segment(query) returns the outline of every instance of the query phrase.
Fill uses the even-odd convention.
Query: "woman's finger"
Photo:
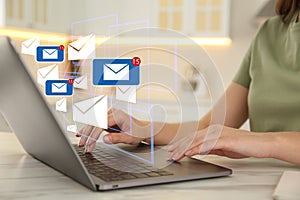
[[[189,157],[193,156],[194,155],[200,154],[201,155],[206,155],[211,153],[212,151],[216,153],[220,153],[223,149],[223,142],[221,137],[220,139],[216,140],[215,139],[205,140],[203,143],[196,146],[186,151],[185,155]]]
[[[176,148],[174,149],[169,157],[169,160],[181,160],[184,156],[184,154],[189,147],[190,149],[190,145],[192,144],[194,137],[187,137],[182,139],[176,144]],[[171,149],[172,150],[173,146]]]
[[[175,150],[180,148],[181,149],[185,149],[182,147],[187,147],[187,146],[192,144],[192,140],[193,142],[197,136],[197,134],[192,134],[194,135],[190,135],[186,137],[184,137],[178,140],[169,146],[167,150],[170,152],[174,152]]]
[[[105,143],[110,144],[116,144],[120,143],[131,144],[139,144],[142,140],[141,138],[137,138],[127,134],[123,133],[110,133],[106,135],[105,135],[103,139]]]
[[[87,153],[92,152],[95,146],[98,139],[103,131],[103,129],[102,128],[94,127],[94,129],[93,129],[91,134],[88,140],[86,147],[86,151]]]
[[[179,145],[183,142],[185,138],[181,139],[179,141],[175,142],[169,146],[167,150],[170,152],[172,152],[179,147]]]
[[[185,156],[191,157],[192,156],[199,154],[200,150],[200,146],[196,146],[196,147],[191,148],[193,149],[189,149],[186,153],[185,151]]]
[[[91,132],[92,131],[94,127],[90,125],[88,125],[84,127],[80,132],[81,139],[80,139],[79,143],[79,147],[81,147],[85,146],[86,142],[87,141],[89,136],[90,136]]]
[[[205,135],[203,134],[207,133],[203,130],[201,131],[200,131],[195,134],[190,136],[190,137],[185,138],[179,142],[181,142],[181,144],[180,145],[176,147],[176,148],[171,155],[172,159],[175,160],[179,160],[179,157],[181,160],[184,156],[185,152],[201,144]]]
[[[112,126],[116,125],[116,121],[114,117],[114,114],[110,112],[108,115],[108,126]]]
[[[116,125],[121,126],[120,122],[125,121],[123,120],[127,120],[126,116],[124,115],[126,115],[122,110],[114,109],[116,108],[111,108],[108,112],[108,126],[112,126]]]
[[[213,126],[208,128],[209,129],[202,130],[197,133],[197,135],[188,148],[185,149],[183,153],[184,154],[187,156],[189,156],[197,154],[205,155],[209,153],[208,152],[215,148],[215,146],[219,139],[222,132],[222,126],[214,125]]]

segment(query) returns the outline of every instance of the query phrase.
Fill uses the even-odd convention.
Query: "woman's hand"
[[[237,129],[226,127],[219,125],[212,125],[207,128],[197,132],[196,134],[191,134],[191,136],[175,143],[176,144],[171,145],[168,150],[172,153],[169,159],[176,160],[181,160],[185,156],[190,157],[198,154],[202,155],[211,154],[215,154],[220,156],[224,156],[236,159],[249,157],[264,158],[271,156],[272,148],[274,148],[274,140],[275,142],[274,134],[266,133],[255,133]]]
[[[149,127],[149,123],[140,121],[120,110],[114,109],[110,109],[108,112],[108,127],[119,127],[121,132],[113,129],[109,129],[111,132],[103,137],[104,142],[110,144],[122,143],[131,144],[137,144],[149,136],[150,129]],[[77,137],[81,137],[79,144],[80,147],[86,147],[86,152],[90,152],[94,149],[96,142],[99,138],[102,133],[103,133],[104,129],[102,128],[94,127],[89,125],[84,127],[80,132],[76,134]]]

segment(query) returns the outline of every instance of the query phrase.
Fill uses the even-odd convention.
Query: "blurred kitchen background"
[[[259,26],[265,19],[274,15],[275,0],[157,0],[128,0],[124,1],[114,0],[106,1],[108,0],[0,0],[0,35],[9,35],[14,41],[17,47],[20,51],[22,41],[36,35],[41,36],[41,42],[46,42],[51,45],[51,38],[56,38],[55,42],[59,41],[64,44],[71,35],[85,35],[96,31],[105,33],[104,36],[108,37],[115,34],[137,28],[149,26],[171,29],[181,32],[188,36],[204,48],[215,63],[222,76],[225,87],[230,83],[242,60]],[[180,66],[182,72],[191,82],[196,88],[198,83],[195,79],[195,71],[187,66]],[[38,67],[34,60],[25,56],[24,59],[34,74]],[[103,26],[97,26],[92,23],[76,23],[83,22],[87,19],[99,18],[104,17],[102,21]],[[10,130],[0,114],[0,131],[6,131]],[[183,44],[177,48],[189,48],[187,44]],[[184,85],[180,87],[181,93],[186,89]],[[107,31],[107,27],[111,27],[110,32]],[[121,25],[116,28],[116,24]]]

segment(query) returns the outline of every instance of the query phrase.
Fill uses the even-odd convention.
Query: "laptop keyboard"
[[[74,147],[87,169],[89,173],[105,181],[119,181],[132,179],[145,178],[168,176],[173,175],[173,174],[164,170],[156,168],[143,162],[140,162],[136,160],[121,156],[113,152],[107,151],[106,148],[96,147],[92,154],[84,152],[84,148],[79,148],[78,145],[74,145]],[[117,170],[118,168],[123,169],[126,171],[133,171],[137,173],[126,172]]]

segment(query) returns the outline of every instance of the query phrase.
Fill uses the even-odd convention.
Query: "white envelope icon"
[[[64,98],[60,99],[60,100],[56,102],[56,110],[59,111],[63,112],[67,112],[67,102],[66,98]]]
[[[67,131],[74,133],[77,133],[77,126],[75,125],[68,125],[67,127]]]
[[[74,60],[87,59],[91,59],[95,58],[95,34],[92,34],[85,37],[83,37],[73,42],[68,45],[68,60]]]
[[[36,38],[32,38],[23,42],[22,41],[21,53],[24,54],[31,55],[35,56],[36,54],[36,50],[39,45],[40,47],[40,40],[37,36]]]
[[[96,97],[79,102],[74,104],[73,109],[73,120],[77,122],[102,128],[107,129],[108,125],[107,118],[107,111],[108,113],[107,102],[108,104],[107,96],[102,95],[97,97]]]
[[[43,49],[42,54],[43,59],[58,59],[58,50],[56,49]]]
[[[122,101],[133,103],[136,103],[136,86],[118,86],[116,89],[116,99]]]
[[[54,64],[55,65],[52,65],[38,69],[37,74],[37,82],[42,85],[44,86],[46,81],[49,80],[58,80],[59,78],[59,72],[58,65]]]
[[[127,64],[104,64],[103,69],[103,80],[129,80],[129,65]]]
[[[67,83],[52,83],[51,88],[51,92],[54,93],[67,93]]]
[[[88,83],[87,78],[88,80],[87,76],[81,76],[83,77],[79,77],[74,80],[74,84],[73,85],[74,88],[83,89],[87,89],[88,85],[87,87],[87,81]]]

